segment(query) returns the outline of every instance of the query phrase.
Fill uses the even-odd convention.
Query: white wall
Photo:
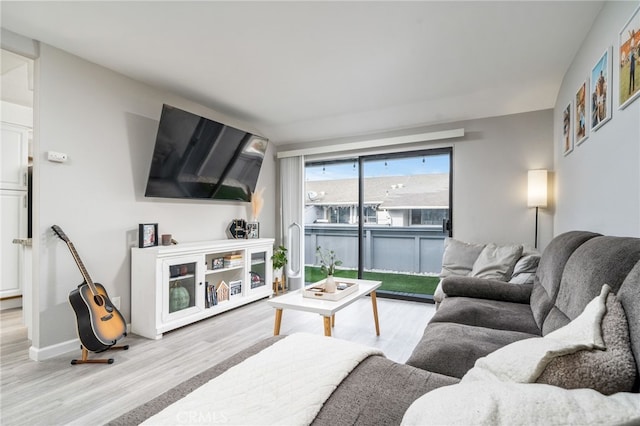
[[[590,230],[610,235],[640,236],[640,98],[623,110],[618,110],[619,88],[619,63],[618,40],[619,33],[640,3],[636,2],[607,2],[575,57],[563,80],[554,110],[554,151],[558,202],[554,225],[556,233],[574,229]],[[613,99],[612,119],[595,132],[591,132],[587,139],[566,156],[562,156],[562,111],[574,96],[579,85],[590,73],[592,68],[608,46],[613,46],[613,80],[609,92]]]
[[[421,149],[453,146],[453,215],[454,237],[462,240],[477,242],[516,243],[534,246],[535,221],[535,210],[527,207],[527,170],[532,169],[553,169],[553,118],[552,109],[534,112],[444,124],[394,132],[334,140],[320,141],[308,144],[292,144],[279,147],[283,152],[307,147],[323,147],[329,152],[332,145],[412,134],[416,134],[464,128],[465,137],[448,140],[414,144],[389,148],[395,150]],[[544,248],[553,236],[552,220],[554,208],[552,199],[549,208],[540,210],[539,248]],[[381,151],[376,148],[372,153]]]
[[[454,237],[468,241],[506,243],[520,243],[533,247],[535,231],[535,209],[527,208],[527,171],[531,169],[552,169],[553,155],[552,114],[551,110],[540,111],[457,123],[453,126],[465,127],[465,139],[454,144]],[[553,195],[548,208],[539,210],[538,248],[543,249],[553,237],[552,219],[554,210]]]
[[[74,314],[67,301],[69,292],[82,282],[82,278],[65,244],[53,235],[50,226],[58,224],[70,238],[94,281],[104,285],[111,298],[121,296],[121,313],[130,321],[130,247],[137,245],[137,227],[139,223],[159,223],[159,233],[170,233],[180,242],[226,238],[225,231],[231,220],[238,217],[248,218],[250,205],[245,203],[150,199],[143,197],[162,105],[166,103],[251,131],[249,126],[181,98],[143,84],[47,45],[41,45],[36,74],[36,124],[34,188],[36,211],[34,224],[35,280],[39,317],[34,327],[32,356],[37,358],[56,345],[72,342],[76,337]],[[275,237],[275,162],[270,144],[260,175],[257,188],[265,187],[265,206],[259,219],[261,223],[261,237]],[[53,163],[46,160],[46,151],[67,153],[69,160],[65,163]]]

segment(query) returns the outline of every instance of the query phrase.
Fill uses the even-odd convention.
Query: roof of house
[[[364,191],[365,205],[375,205],[382,209],[437,208],[449,208],[449,174],[443,173],[441,174],[428,174],[404,176],[390,176],[366,178]],[[327,206],[358,205],[358,178],[344,179],[306,182],[306,205]]]

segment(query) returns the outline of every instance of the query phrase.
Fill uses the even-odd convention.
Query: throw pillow
[[[452,275],[458,275],[467,276],[471,271],[474,263],[485,246],[480,244],[475,244],[463,242],[452,238],[446,238],[444,241],[444,249],[442,265],[440,276],[442,278]]]
[[[533,284],[534,278],[540,259],[540,254],[524,254],[516,263],[509,282],[515,284]]]
[[[636,368],[630,344],[630,337],[625,312],[620,302],[612,292],[608,297],[606,303],[607,311],[602,321],[602,336],[607,350],[585,350],[552,359],[535,382],[554,385],[568,389],[587,388],[594,389],[605,395],[609,395],[619,392],[628,392],[632,390],[636,373]]]
[[[522,254],[523,249],[522,245],[505,246],[501,246],[491,243],[484,247],[475,261],[471,270],[470,276],[488,279],[494,279],[502,281],[508,281],[514,269],[515,264]]]

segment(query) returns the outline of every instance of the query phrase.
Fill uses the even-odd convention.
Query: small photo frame
[[[212,269],[215,270],[224,268],[224,257],[218,257],[212,259]]]
[[[571,114],[572,108],[572,103],[570,102],[563,111],[563,115],[562,144],[562,151],[565,156],[572,152],[574,148],[572,126]]]
[[[257,222],[248,222],[246,225],[246,230],[247,230],[246,234],[246,238],[251,239],[255,239],[259,238],[259,223]]]
[[[608,47],[591,70],[590,83],[590,112],[591,128],[594,132],[611,119],[612,114],[611,107],[611,79],[612,73],[611,62],[611,47]]]
[[[574,136],[575,144],[579,145],[588,138],[588,113],[586,99],[587,99],[588,81],[585,79],[578,88],[575,95],[574,106],[574,130],[575,128]]]
[[[158,223],[153,223],[151,224],[139,224],[139,247],[144,248],[158,246]]]
[[[633,13],[631,17],[619,33],[619,109],[623,109],[640,96],[640,6]]]
[[[233,281],[229,281],[229,298],[232,299],[234,298],[242,295],[242,280],[237,280]]]

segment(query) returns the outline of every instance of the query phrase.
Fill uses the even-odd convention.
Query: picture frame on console
[[[212,259],[212,268],[213,270],[222,269],[224,268],[224,257],[217,257]]]
[[[612,114],[611,107],[611,75],[612,77],[611,56],[612,48],[608,47],[604,52],[591,70],[590,83],[590,112],[591,128],[594,132],[611,119]]]
[[[247,230],[246,237],[249,239],[255,239],[259,238],[259,223],[257,222],[249,222],[245,225],[247,226]]]
[[[144,248],[158,246],[158,223],[151,223],[149,224],[139,224],[139,247]]]

